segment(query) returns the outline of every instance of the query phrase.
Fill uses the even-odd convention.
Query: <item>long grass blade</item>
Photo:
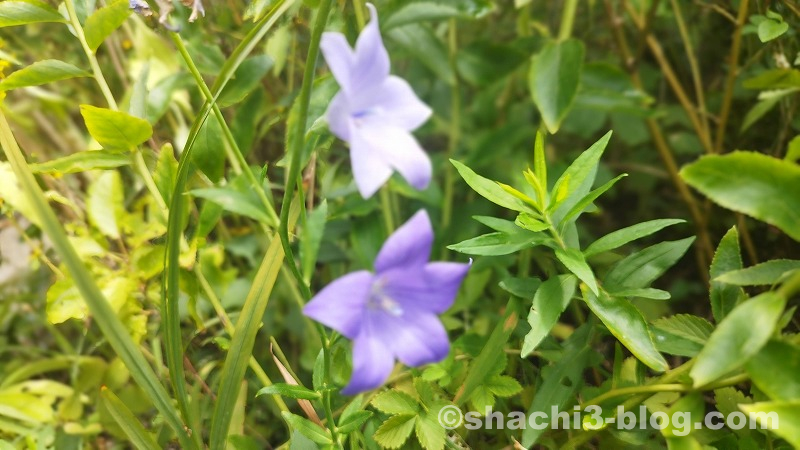
[[[136,417],[124,403],[110,390],[104,386],[101,389],[101,397],[106,407],[116,422],[127,436],[131,444],[136,448],[140,450],[158,450],[160,448],[153,438],[145,429]]]

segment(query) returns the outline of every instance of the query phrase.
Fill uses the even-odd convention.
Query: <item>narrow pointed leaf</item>
[[[58,81],[79,77],[90,77],[91,74],[71,64],[59,60],[51,59],[36,62],[26,67],[16,71],[10,74],[0,82],[0,92],[23,87],[36,86]]]
[[[117,149],[128,150],[134,148],[151,137],[153,132],[152,127],[146,120],[118,111],[81,104],[80,109],[88,130],[92,137],[106,149]]]
[[[103,402],[113,418],[123,431],[132,445],[136,448],[142,450],[157,450],[161,448],[155,441],[152,435],[146,431],[137,418],[123,402],[112,392],[103,385],[100,392]]]
[[[490,180],[479,175],[465,165],[455,160],[450,160],[462,177],[473,190],[488,200],[500,206],[519,212],[534,212],[531,207],[521,200],[505,191],[497,182]]]
[[[7,0],[0,3],[0,28],[42,22],[66,22],[67,20],[56,10],[44,3],[36,3],[24,1],[19,1]]]
[[[535,350],[544,338],[549,335],[550,331],[557,321],[561,314],[569,304],[574,294],[578,279],[571,275],[560,275],[549,279],[540,285],[533,298],[533,302],[527,320],[532,328],[525,337],[521,352],[521,357],[526,357]]]
[[[558,260],[562,262],[566,268],[576,276],[589,287],[589,288],[596,296],[598,293],[598,286],[593,271],[586,262],[582,253],[576,249],[556,249],[555,254]]]
[[[743,268],[737,228],[733,226],[721,240],[716,250],[709,270],[710,284],[710,299],[713,315],[716,321],[720,322],[739,302],[745,298],[745,294],[742,288],[737,286],[726,283],[716,279],[728,272]]]
[[[612,232],[600,238],[585,249],[583,253],[587,258],[591,256],[613,250],[633,241],[650,235],[668,226],[680,223],[685,223],[685,221],[680,219],[660,219],[651,221],[644,222]]]
[[[670,241],[657,244],[630,255],[616,264],[605,277],[604,284],[609,291],[616,291],[648,287],[651,283],[677,262],[686,252],[694,240],[694,236],[678,241]]]
[[[596,175],[598,164],[611,136],[610,131],[581,154],[564,172],[555,183],[550,195],[548,210],[552,212],[552,216],[554,223],[558,224],[570,209],[591,190]]]
[[[753,286],[774,285],[790,272],[800,269],[800,261],[796,260],[776,259],[742,269],[729,271],[715,278],[714,281],[725,283],[737,286]]]

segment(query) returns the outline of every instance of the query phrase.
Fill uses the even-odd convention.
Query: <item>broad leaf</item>
[[[395,390],[389,390],[380,393],[372,400],[371,405],[377,409],[387,414],[399,414],[416,415],[421,409],[417,401],[409,395],[401,391]]]
[[[88,187],[86,204],[88,217],[91,223],[103,234],[114,239],[120,238],[120,225],[124,211],[124,199],[123,186],[120,174],[116,171],[105,171]]]
[[[529,74],[529,88],[535,103],[549,132],[556,133],[570,109],[578,91],[580,76],[585,51],[582,41],[571,39],[561,42],[553,42],[544,46],[538,54],[533,57]]]
[[[795,448],[800,448],[800,401],[796,401],[787,402],[764,402],[745,405],[739,405],[739,408],[748,414],[755,415],[756,420],[763,428],[772,430],[774,433],[783,438]]]
[[[725,273],[739,269],[743,267],[737,229],[733,227],[723,237],[715,252],[709,272],[710,282],[710,299],[713,315],[716,321],[719,322],[746,296],[741,287],[731,285],[716,279]]]
[[[698,344],[705,344],[712,332],[714,328],[712,324],[706,320],[700,317],[688,314],[679,314],[659,319],[651,324],[655,327]]]
[[[42,85],[52,82],[79,77],[90,77],[91,74],[68,63],[58,60],[51,59],[36,62],[26,67],[12,73],[0,82],[0,91],[5,91],[17,88]]]
[[[87,18],[84,28],[85,37],[90,49],[95,52],[105,39],[115,30],[121,26],[132,12],[129,0],[115,0],[107,6],[99,9]]]
[[[384,421],[375,432],[373,436],[374,440],[383,447],[393,449],[400,448],[406,441],[411,434],[415,427],[416,415],[395,415]]]
[[[753,382],[758,388],[774,400],[800,400],[800,379],[798,375],[800,371],[800,348],[783,341],[773,340],[768,343],[746,363],[745,367]]]
[[[604,281],[605,288],[611,291],[618,291],[628,289],[644,288],[648,286],[681,258],[688,249],[694,240],[694,236],[678,241],[670,241],[657,244],[630,255],[619,262],[606,274]]]
[[[541,284],[533,298],[533,302],[527,320],[532,328],[525,337],[520,356],[525,357],[535,350],[556,323],[559,317],[569,304],[574,294],[577,281],[575,277],[570,275],[560,275],[549,279]]]
[[[800,269],[800,260],[775,259],[746,268],[737,270],[729,271],[713,279],[718,282],[739,286],[749,286],[774,285],[784,277],[789,272]]]
[[[128,150],[134,148],[151,137],[153,132],[151,125],[146,121],[123,112],[115,111],[108,109],[95,107],[90,105],[81,105],[80,110],[91,136],[106,149],[117,149]]]
[[[641,312],[632,304],[626,300],[611,298],[603,290],[598,297],[587,290],[582,290],[583,297],[589,307],[601,320],[613,335],[641,361],[653,370],[660,372],[665,371],[670,367],[656,348],[648,326]]]
[[[686,166],[680,172],[686,182],[718,204],[726,208],[743,213],[778,227],[794,239],[800,241],[800,166],[791,162],[752,152],[737,151],[728,154],[704,156],[697,161]]]
[[[309,439],[319,444],[330,444],[333,442],[331,438],[328,430],[313,422],[305,418],[283,410],[282,415],[284,419],[291,427],[299,432]]]
[[[740,304],[719,324],[698,356],[690,374],[694,381],[694,386],[699,387],[707,384],[742,366],[751,357],[760,350],[769,339],[783,311],[786,302],[784,298],[773,292],[767,292]]]
[[[0,28],[42,22],[66,22],[66,19],[58,13],[58,11],[44,3],[36,3],[24,1],[19,1],[7,0],[0,2]]]
[[[192,160],[199,170],[215,182],[221,179],[223,175],[225,166],[225,152],[224,143],[222,137],[222,129],[216,117],[209,117],[201,127],[199,131],[193,154]]]

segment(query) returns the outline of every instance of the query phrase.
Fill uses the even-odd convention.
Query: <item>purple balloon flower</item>
[[[331,102],[326,113],[330,130],[339,138],[349,143],[353,174],[360,193],[365,198],[371,197],[390,177],[393,171],[398,171],[415,189],[425,189],[430,182],[432,169],[430,160],[410,132],[426,122],[431,114],[431,109],[418,99],[408,83],[399,77],[390,75],[390,61],[379,31],[377,14],[374,5],[367,4],[371,14],[371,20],[361,33],[353,50],[342,33],[327,32],[322,35],[321,49],[330,69],[341,88]]]
[[[334,281],[317,294],[304,308],[304,314],[339,332],[353,341],[353,368],[351,380],[342,393],[349,395],[377,388],[383,384],[392,372],[396,359],[409,366],[417,366],[442,360],[449,352],[448,334],[437,316],[450,308],[470,264],[447,262],[428,262],[433,240],[433,232],[428,214],[422,209],[387,239],[375,260],[375,274],[365,270],[346,275]]]

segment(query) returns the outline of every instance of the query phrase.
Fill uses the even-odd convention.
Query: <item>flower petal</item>
[[[420,210],[410,219],[393,233],[384,243],[375,261],[375,267],[376,273],[380,274],[394,268],[410,268],[421,267],[428,262],[434,237],[431,223],[426,210]]]
[[[350,382],[341,392],[345,395],[352,395],[377,388],[384,384],[393,370],[394,364],[394,357],[390,351],[378,337],[368,332],[368,327],[361,335],[354,340],[353,349],[353,368]]]
[[[403,310],[415,310],[441,314],[448,310],[454,302],[459,289],[469,269],[470,264],[447,262],[436,262],[427,264],[421,269],[394,269],[382,274],[380,278],[384,280],[383,292],[390,298],[399,304]]]
[[[411,134],[402,128],[388,124],[376,116],[369,116],[362,119],[361,124],[357,126],[355,135],[351,134],[355,141],[360,139],[365,147],[378,154],[381,159],[401,174],[412,187],[419,190],[426,189],[432,177],[432,167],[430,159]]]
[[[367,271],[358,271],[344,276],[335,280],[318,293],[302,310],[305,315],[337,331],[348,338],[352,339],[359,335],[362,325],[364,309],[370,297],[374,275]]]
[[[380,152],[377,152],[370,143],[361,138],[359,129],[354,126],[351,129],[349,134],[352,139],[350,149],[351,163],[354,178],[359,191],[363,198],[370,198],[391,176],[392,172],[392,168],[389,163]]]
[[[351,74],[355,63],[355,56],[344,35],[337,32],[324,32],[321,38],[320,47],[327,64],[343,91],[347,93],[352,92]]]
[[[394,316],[387,313],[369,313],[372,331],[401,362],[409,366],[416,366],[439,361],[447,356],[450,346],[447,332],[436,314],[405,311],[402,316]]]
[[[325,114],[330,131],[339,138],[350,143],[350,130],[352,122],[351,115],[351,109],[346,95],[343,91],[339,91],[332,99]]]
[[[432,113],[431,108],[420,100],[406,81],[396,76],[389,76],[380,88],[372,97],[373,108],[377,109],[387,123],[409,131],[416,129],[427,121]]]
[[[360,90],[366,90],[373,86],[378,86],[388,77],[390,69],[390,62],[388,54],[385,48],[380,34],[379,25],[376,9],[372,4],[366,4],[370,11],[371,19],[361,32],[356,43],[354,56],[355,62],[350,75],[351,86],[356,87]]]

